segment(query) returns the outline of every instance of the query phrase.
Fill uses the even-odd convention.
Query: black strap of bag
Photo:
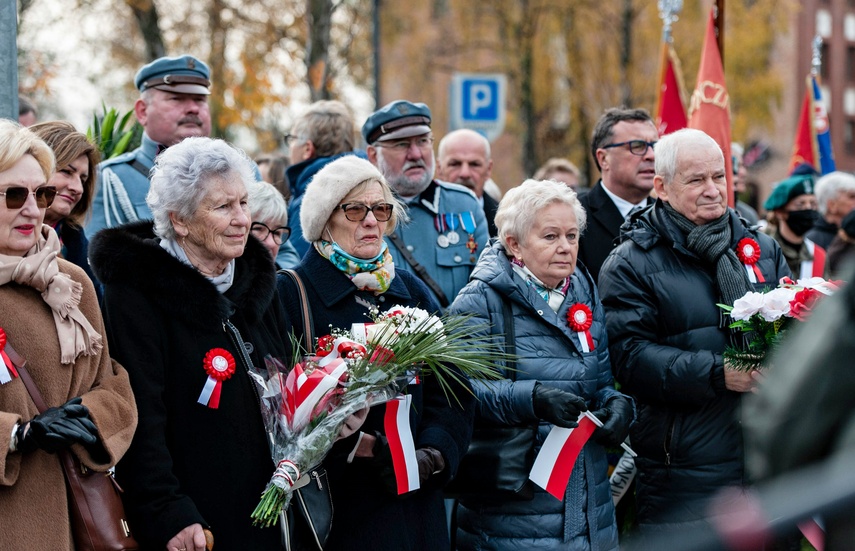
[[[65,475],[69,499],[69,512],[75,548],[79,551],[93,551],[135,550],[140,547],[131,535],[123,505],[120,497],[121,489],[111,473],[100,473],[88,470],[67,450],[57,452]],[[26,360],[21,356],[7,343],[4,350],[16,368],[23,383],[40,414],[49,409],[26,367]]]
[[[319,467],[303,475],[309,478],[308,482],[294,491],[295,496],[292,502],[301,513],[308,529],[308,536],[296,532],[290,533],[287,523],[283,523],[285,534],[285,551],[300,551],[317,548],[322,551],[330,532],[333,518],[333,505],[326,470]],[[299,296],[303,326],[303,341],[304,351],[311,352],[313,344],[313,318],[305,285],[297,272],[290,269],[281,269],[278,273],[287,275],[295,284]]]
[[[401,254],[414,271],[428,286],[437,295],[440,305],[444,308],[449,306],[450,302],[437,282],[430,276],[425,267],[420,264],[412,255],[399,235],[395,232],[389,236],[390,239]]]

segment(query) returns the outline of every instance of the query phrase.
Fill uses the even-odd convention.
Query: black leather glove
[[[77,397],[58,407],[50,408],[19,427],[17,432],[18,442],[18,447],[21,452],[28,452],[39,448],[50,453],[55,453],[77,442],[87,445],[94,445],[97,441],[97,429],[90,418],[88,409],[81,404],[82,400]]]
[[[440,452],[433,448],[428,447],[415,450],[418,466],[420,483],[424,484],[432,474],[441,472],[445,467],[445,461]]]
[[[558,426],[566,428],[574,428],[578,426],[576,422],[580,413],[588,409],[584,400],[574,394],[538,383],[533,390],[533,408],[537,417]]]
[[[595,441],[605,446],[614,447],[618,447],[626,438],[629,433],[629,429],[633,414],[633,410],[631,402],[627,398],[621,397],[614,397],[607,402],[603,407],[593,412],[594,415],[603,422],[603,426],[596,428],[592,436]]]
[[[382,490],[387,494],[397,496],[397,482],[392,461],[391,451],[389,447],[388,440],[383,434],[375,431],[374,435],[376,439],[372,450],[373,456],[371,460],[378,474],[380,481]]]

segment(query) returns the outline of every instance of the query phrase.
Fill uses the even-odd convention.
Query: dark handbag
[[[291,550],[318,549],[322,550],[330,533],[333,517],[333,505],[326,470],[320,466],[303,475],[298,482],[291,502],[309,530],[300,531],[294,523],[290,528],[286,527],[288,531],[286,548]],[[311,351],[313,342],[313,319],[305,287],[299,275],[294,270],[282,269],[278,273],[288,275],[294,282],[299,294],[303,324],[303,343],[305,351]],[[295,513],[289,516],[297,517]]]
[[[461,499],[529,501],[534,497],[534,485],[528,478],[535,459],[534,449],[537,433],[537,424],[522,426],[507,426],[476,424],[468,450],[461,461],[456,476],[447,486],[445,490],[446,495]],[[505,321],[506,352],[513,357],[516,353],[513,314],[512,307],[508,300],[503,300],[503,314]],[[516,381],[516,370],[510,370],[510,378]]]
[[[129,551],[139,549],[139,545],[131,535],[120,494],[122,491],[111,472],[98,472],[87,469],[68,449],[58,453],[65,474],[69,500],[69,512],[75,548],[78,551]],[[12,361],[39,412],[43,413],[47,407],[38,389],[25,367],[26,361],[11,348],[7,342],[5,350]]]

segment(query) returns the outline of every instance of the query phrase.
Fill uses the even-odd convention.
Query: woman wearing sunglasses
[[[62,257],[81,267],[94,282],[98,292],[99,288],[88,262],[88,241],[82,228],[85,219],[91,206],[96,178],[96,169],[100,159],[100,153],[95,145],[83,134],[76,131],[72,124],[62,121],[53,121],[36,124],[29,128],[50,146],[56,159],[56,170],[49,180],[49,185],[56,188],[56,195],[52,204],[46,211],[44,222],[55,229],[60,239]]]
[[[46,211],[55,199],[56,189],[48,184],[54,169],[54,156],[49,147],[31,131],[9,121],[0,121],[0,351],[0,514],[4,520],[0,526],[0,549],[72,549],[65,479],[56,452],[69,449],[86,468],[104,472],[117,462],[129,447],[138,417],[126,370],[110,359],[103,323],[93,285],[82,269],[57,256],[61,245],[55,232],[44,221]],[[16,368],[7,361],[11,348],[26,361],[26,367],[49,409],[40,415]]]
[[[441,488],[447,482],[468,445],[474,400],[469,389],[453,389],[460,402],[450,402],[434,377],[425,377],[420,384],[411,384],[407,391],[413,397],[410,421],[422,489],[398,497],[384,423],[385,403],[370,408],[365,419],[352,419],[325,460],[334,513],[325,551],[359,549],[386,550],[432,550],[450,548]],[[398,305],[439,312],[439,306],[422,280],[396,267],[384,240],[407,215],[380,172],[370,162],[349,154],[328,164],[313,177],[304,194],[300,215],[303,236],[312,244],[296,271],[306,286],[316,336],[329,333],[330,326],[347,328],[353,323],[366,322],[370,307],[384,311]],[[281,296],[298,337],[302,337],[302,318],[299,295],[293,280],[281,274],[278,281]]]

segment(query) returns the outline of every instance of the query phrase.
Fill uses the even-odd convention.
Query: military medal
[[[447,248],[450,243],[449,238],[445,234],[445,221],[444,216],[440,214],[435,216],[435,227],[438,231],[438,235],[436,240],[439,247],[443,248]]]
[[[449,244],[454,245],[460,242],[460,238],[459,234],[455,231],[457,226],[458,220],[454,213],[446,213],[444,216],[445,221],[449,229],[448,233],[446,235]]]
[[[468,235],[468,239],[466,245],[470,252],[470,261],[474,263],[476,260],[476,254],[478,247],[474,234],[476,227],[476,223],[475,223],[473,214],[470,210],[469,212],[463,212],[459,213],[459,217],[462,227]]]

